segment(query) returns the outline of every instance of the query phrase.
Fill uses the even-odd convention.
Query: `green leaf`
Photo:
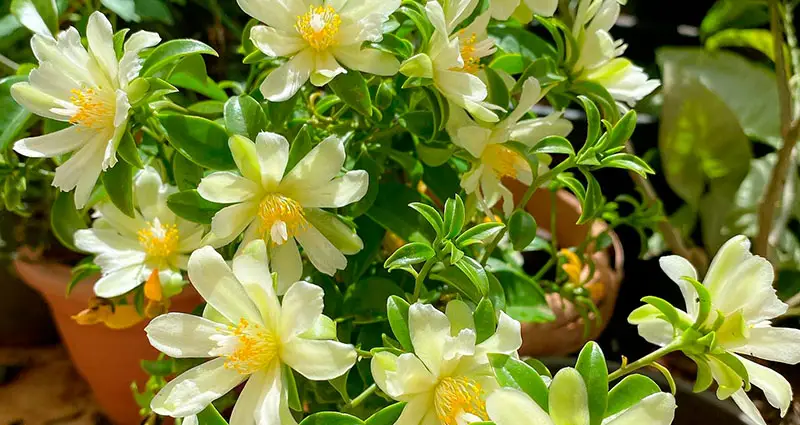
[[[172,164],[173,168],[173,173],[177,186],[180,191],[186,191],[196,189],[199,185],[204,175],[203,169],[179,153],[173,156]]]
[[[499,55],[495,58],[492,61],[489,65],[490,68],[497,70],[501,70],[511,75],[521,74],[525,70],[526,64],[526,60],[519,54],[508,54],[504,55]]]
[[[651,379],[645,376],[637,374],[633,374],[626,377],[613,387],[608,394],[608,402],[605,415],[607,417],[621,412],[634,406],[646,397],[661,392],[660,387]]]
[[[70,280],[66,289],[66,295],[69,296],[76,285],[82,281],[92,276],[99,275],[103,270],[93,262],[91,257],[87,257],[78,264],[78,265],[72,268]]]
[[[775,63],[773,36],[770,31],[766,29],[728,29],[715,34],[706,41],[705,45],[708,50],[716,50],[727,47],[744,47],[753,49],[759,51]],[[789,57],[788,49],[785,53],[785,57]]]
[[[421,201],[421,195],[415,190],[402,184],[391,182],[382,183],[381,189],[375,202],[365,215],[386,229],[394,233],[404,241],[421,241],[425,240],[432,241],[433,237],[430,227],[424,224],[419,214],[408,208],[408,204]]]
[[[5,152],[9,145],[17,139],[20,134],[28,127],[32,114],[16,102],[10,94],[10,90],[13,85],[17,83],[27,81],[27,77],[21,76],[12,76],[0,79],[0,112],[0,152]]]
[[[177,39],[165,42],[154,49],[145,61],[140,72],[140,76],[151,76],[167,65],[180,59],[190,55],[203,54],[218,56],[217,52],[209,46],[197,40],[185,39]]]
[[[701,24],[701,35],[708,36],[723,29],[732,27],[739,28],[749,28],[761,26],[769,22],[769,15],[767,2],[762,0],[718,0],[707,13]]]
[[[664,124],[669,124],[668,128],[675,126],[674,120],[686,117],[686,126],[681,134],[696,132],[697,142],[702,143],[704,137],[711,137],[709,144],[719,144],[721,140],[728,139],[733,155],[741,151],[740,133],[742,129],[748,137],[779,147],[782,143],[778,95],[775,73],[768,68],[752,62],[739,55],[723,51],[709,52],[701,48],[665,48],[658,50],[657,61],[662,69],[665,99],[662,115],[662,138],[664,133]],[[701,155],[701,165],[706,168],[708,160]],[[715,161],[726,161],[716,156],[710,156]],[[684,143],[695,143],[694,138]],[[665,123],[664,118],[671,120]],[[689,104],[682,107],[683,102]],[[730,124],[738,122],[738,126]]]
[[[135,10],[135,2],[132,0],[101,0],[101,3],[124,20],[130,22],[140,22],[140,17]]]
[[[270,130],[274,132],[285,129],[287,123],[291,118],[298,100],[302,95],[299,91],[297,94],[288,100],[283,102],[267,102],[263,104],[263,107],[268,116],[268,122]]]
[[[299,425],[363,425],[364,422],[353,416],[342,413],[334,412],[320,412],[311,415],[302,420]]]
[[[427,220],[431,225],[439,236],[444,232],[444,222],[439,212],[434,208],[426,204],[420,203],[414,203],[408,204],[411,208],[415,210]]]
[[[371,319],[387,317],[387,299],[393,296],[404,296],[404,291],[394,281],[384,277],[375,276],[371,276],[360,280],[349,287],[345,295],[343,310],[349,315]]]
[[[174,20],[169,8],[165,2],[167,0],[135,0],[135,11],[145,20],[158,21],[167,25],[174,25]]]
[[[380,188],[380,178],[383,171],[378,163],[369,153],[365,151],[359,157],[352,169],[355,170],[366,170],[369,180],[367,192],[361,200],[346,207],[343,214],[353,218],[359,217],[366,213],[372,206],[377,198]]]
[[[435,123],[435,115],[429,111],[413,111],[405,114],[400,117],[399,122],[404,128],[414,135],[425,140],[432,140],[438,132]]]
[[[174,373],[174,360],[169,358],[165,359],[157,360],[140,360],[140,366],[148,375],[161,377],[165,377],[170,375]]]
[[[199,425],[229,425],[213,405],[214,404],[209,404],[204,410],[197,414],[198,422]]]
[[[133,182],[133,167],[125,161],[120,161],[113,167],[107,170],[102,176],[102,181],[108,195],[114,205],[122,212],[131,218],[135,218]]]
[[[489,285],[487,273],[480,263],[470,257],[465,256],[455,263],[455,265],[461,272],[465,274],[482,296],[486,296],[488,293]],[[479,299],[474,300],[478,301]]]
[[[697,367],[697,373],[693,390],[693,392],[698,393],[706,391],[712,384],[714,380],[708,361],[703,355],[697,355],[687,354],[688,357],[694,361]]]
[[[635,111],[631,110],[626,113],[614,126],[611,132],[609,132],[603,150],[608,150],[623,146],[632,136],[636,126],[637,120],[637,115]]]
[[[544,381],[536,370],[522,361],[513,358],[507,355],[491,353],[487,355],[492,366],[498,382],[501,386],[514,388],[524,392],[529,396],[546,412],[549,410],[548,389]]]
[[[204,118],[173,114],[158,115],[159,120],[167,133],[167,137],[172,146],[188,159],[201,166],[214,170],[234,170],[236,166],[228,146],[228,134],[222,126]]]
[[[515,26],[508,24],[498,24],[490,26],[489,31],[489,35],[494,39],[497,46],[505,52],[519,54],[527,59],[532,60],[545,56],[554,58],[558,55],[551,43],[534,34],[523,27]]]
[[[581,217],[579,219],[577,224],[584,224],[596,218],[605,203],[605,199],[602,193],[599,182],[588,172],[583,172],[588,182],[587,190],[582,205],[583,208]]]
[[[171,211],[180,217],[193,222],[203,224],[210,224],[215,214],[225,207],[225,205],[211,202],[206,200],[195,190],[188,190],[181,192],[174,193],[168,197],[167,204]]]
[[[492,239],[502,231],[506,227],[502,223],[496,222],[491,222],[487,223],[482,223],[472,227],[460,235],[455,242],[457,247],[461,249],[474,244],[482,244]]]
[[[395,337],[405,350],[410,352],[413,351],[413,347],[410,336],[409,329],[409,317],[408,319],[410,304],[403,299],[397,296],[390,296],[387,300],[387,314],[390,326]]]
[[[300,130],[295,137],[290,146],[289,157],[285,173],[287,174],[312,150],[314,146],[309,126],[305,125]]]
[[[600,425],[604,417],[607,405],[608,387],[608,372],[605,359],[602,351],[597,343],[591,341],[585,345],[579,355],[576,365],[576,369],[582,376],[587,389],[589,406],[590,420],[590,425]]]
[[[564,154],[573,157],[575,154],[572,144],[566,138],[559,136],[548,136],[537,143],[529,152],[531,154]]]
[[[224,114],[225,124],[229,135],[242,135],[254,141],[259,132],[265,129],[267,121],[266,115],[261,105],[248,95],[243,95],[231,98],[225,103]]]
[[[361,73],[355,70],[347,70],[349,72],[339,75],[328,84],[335,94],[350,107],[364,116],[368,117],[372,117],[372,103],[366,81]]]
[[[552,379],[552,374],[544,363],[534,358],[528,358],[523,361],[534,369],[535,369],[538,374],[542,376],[545,376]]]
[[[426,243],[417,242],[407,244],[397,250],[384,262],[384,267],[390,271],[399,268],[403,268],[424,262],[434,257],[436,254],[432,247]]]
[[[120,158],[129,165],[138,169],[143,169],[144,165],[139,154],[139,152],[133,137],[129,131],[126,131],[123,136],[117,149],[117,152]]]
[[[407,403],[396,403],[382,409],[371,416],[365,421],[365,425],[393,425],[399,418],[406,404]]]
[[[486,100],[493,104],[504,108],[508,108],[510,101],[510,97],[509,90],[504,80],[495,70],[490,67],[485,67],[484,70],[485,71],[488,83],[488,92],[489,94]]]
[[[288,404],[291,409],[295,411],[302,412],[303,410],[293,370],[288,366],[284,364],[281,364],[281,371],[283,378],[283,385],[285,385],[288,393]]]
[[[519,209],[514,212],[509,219],[508,225],[509,233],[509,238],[515,250],[520,251],[527,247],[535,239],[537,231],[537,224],[534,218],[531,214],[524,210]]]
[[[523,323],[544,323],[554,321],[555,317],[546,300],[544,291],[536,281],[522,271],[515,269],[499,260],[490,259],[487,267],[500,283],[504,291],[506,302],[505,311],[510,317]]]
[[[42,36],[50,38],[58,33],[58,12],[55,0],[12,0],[9,8],[12,15],[14,15],[20,23],[33,32]]]
[[[593,101],[585,96],[582,95],[578,97],[586,113],[588,128],[586,140],[583,150],[591,148],[597,141],[599,139],[601,127],[601,122],[600,113]]]
[[[616,154],[610,155],[601,161],[601,165],[605,167],[626,169],[635,172],[645,178],[648,174],[655,174],[654,170],[642,159],[634,155],[626,153],[618,153]]]
[[[444,217],[444,237],[447,239],[451,239],[460,234],[465,222],[465,208],[460,196],[456,195],[455,198],[450,198],[445,202]]]
[[[721,354],[714,354],[713,357],[720,361],[736,373],[740,377],[744,384],[745,391],[750,391],[750,379],[749,374],[742,361],[736,356],[732,354],[726,352]]]
[[[475,324],[476,336],[476,343],[479,344],[483,342],[495,334],[498,325],[495,309],[492,303],[488,298],[484,298],[478,304],[473,314],[473,319]]]
[[[455,266],[449,266],[436,273],[430,275],[431,279],[442,282],[464,294],[467,298],[476,303],[480,301],[486,294],[482,292],[468,276],[459,268]]]
[[[87,228],[86,222],[82,214],[75,208],[74,197],[72,193],[64,192],[59,191],[52,206],[50,219],[51,227],[53,234],[64,247],[76,252],[83,252],[74,245],[74,232]]]
[[[200,54],[190,54],[179,61],[177,65],[172,69],[168,79],[169,83],[173,84],[178,87],[197,92],[211,99],[222,102],[226,102],[228,98],[227,94],[208,76],[205,61]]]

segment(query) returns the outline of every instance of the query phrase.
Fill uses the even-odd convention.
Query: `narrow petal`
[[[294,96],[309,79],[314,67],[314,54],[312,49],[308,48],[297,54],[289,61],[270,73],[263,82],[260,89],[265,98],[273,102],[282,102],[287,100]]]
[[[603,421],[603,425],[638,425],[642,424],[655,425],[667,425],[671,424],[674,418],[676,406],[675,398],[670,393],[657,393],[646,397],[632,407]]]
[[[289,0],[237,0],[237,2],[244,12],[258,20],[270,26],[286,32],[290,32],[295,31],[294,27],[298,16],[302,15],[307,12],[305,1]]]
[[[457,132],[457,136],[453,139],[453,143],[465,149],[476,158],[481,158],[485,150],[489,143],[492,133],[490,129],[481,127],[476,125],[460,128]],[[454,104],[455,109],[459,107]],[[461,112],[463,115],[463,110]]]
[[[205,199],[212,202],[229,204],[243,202],[251,200],[259,193],[260,189],[255,183],[238,175],[231,172],[226,171],[224,172],[216,172],[202,179],[198,188],[199,194]]]
[[[257,306],[264,322],[270,329],[277,329],[280,315],[280,304],[274,289],[272,278],[268,265],[268,260],[266,244],[263,240],[259,239],[248,243],[233,260],[232,270],[238,281],[242,283],[249,296]]]
[[[148,166],[137,174],[135,181],[135,192],[136,204],[146,220],[151,221],[160,215],[163,210],[167,208],[164,197],[162,197],[162,191],[163,183],[159,174],[153,168]]]
[[[503,312],[500,312],[497,328],[495,334],[477,346],[476,354],[490,353],[515,354],[522,344],[521,329],[521,324]]]
[[[111,24],[105,16],[99,12],[95,12],[89,17],[86,33],[90,52],[100,65],[103,70],[106,74],[107,79],[111,81],[117,81],[118,67],[118,63],[114,49],[113,42],[113,30]]]
[[[432,374],[438,375],[444,358],[445,345],[451,338],[450,324],[445,314],[430,305],[416,303],[409,308],[409,330],[412,344],[416,354]]]
[[[280,319],[279,333],[282,341],[288,342],[312,327],[322,313],[324,292],[320,287],[306,282],[300,281],[290,287],[283,298]]]
[[[315,61],[314,70],[310,76],[310,80],[312,84],[318,87],[321,87],[327,84],[337,76],[347,72],[336,60],[336,58],[328,51],[315,53]]]
[[[69,121],[72,115],[67,113],[64,109],[64,102],[57,99],[51,95],[43,92],[37,88],[26,82],[21,82],[13,85],[10,90],[10,94],[15,101],[29,111],[42,117],[60,121]],[[73,113],[78,111],[76,108]]]
[[[400,416],[394,424],[395,425],[437,425],[440,423],[437,418],[434,422],[427,422],[425,417],[433,414],[435,418],[435,411],[433,395],[428,393],[415,396],[408,401]]]
[[[75,194],[76,208],[84,208],[102,170],[102,166],[107,139],[103,133],[96,133],[68,160],[56,169],[56,174],[52,184],[66,192],[76,189]]]
[[[362,48],[358,45],[336,48],[333,52],[337,60],[349,68],[370,74],[381,76],[393,76],[399,71],[400,63],[396,57],[388,53],[369,48]]]
[[[282,367],[280,363],[276,361],[265,373],[264,383],[262,385],[262,392],[255,415],[255,420],[256,424],[282,425],[296,425],[288,406],[288,390],[283,378]]]
[[[748,396],[744,390],[741,389],[734,393],[731,397],[737,405],[747,417],[757,425],[767,425],[758,409]]]
[[[289,287],[301,279],[303,270],[302,260],[295,239],[290,237],[287,241],[280,245],[276,245],[270,244],[269,250],[270,250],[271,263],[273,268],[277,273],[278,284],[277,287],[277,293],[281,295],[285,294]]]
[[[263,25],[257,25],[252,28],[250,35],[251,40],[259,50],[268,56],[273,57],[280,57],[291,56],[307,46],[307,42],[298,36],[296,32],[287,32]]]
[[[176,417],[183,417],[196,414],[206,408],[210,403],[219,398],[241,383],[247,376],[240,374],[236,371],[225,367],[226,358],[218,358],[191,369],[172,380],[155,396],[151,403],[151,410],[160,415]]]
[[[116,253],[122,251],[137,251],[142,248],[136,240],[124,237],[115,231],[108,229],[86,229],[78,230],[74,235],[74,239],[76,247],[84,251],[96,254],[109,253]]]
[[[174,358],[200,358],[212,356],[211,352],[219,346],[213,338],[221,333],[225,326],[204,318],[184,313],[169,313],[155,318],[144,328],[151,345],[163,353]]]
[[[261,315],[257,308],[220,254],[212,248],[207,246],[196,251],[190,257],[188,268],[189,279],[203,298],[232,323],[238,323],[242,317],[252,322],[263,324]]]
[[[212,220],[212,232],[215,238],[214,246],[224,246],[231,242],[243,232],[256,216],[257,210],[257,204],[250,202],[237,204],[224,208],[215,215]]]
[[[279,134],[267,132],[261,132],[256,139],[256,148],[261,170],[261,179],[263,188],[268,191],[274,190],[280,183],[283,178],[288,161],[289,151],[289,144],[286,138]]]
[[[250,376],[242,391],[236,401],[230,419],[230,425],[255,425],[256,414],[259,410],[262,399],[264,388],[268,388],[269,383],[268,379],[272,376],[265,372],[258,372]]]
[[[520,4],[520,0],[493,0],[490,4],[490,9],[492,16],[496,20],[504,21],[508,20]]]
[[[288,343],[281,346],[281,360],[306,378],[317,381],[328,380],[344,375],[355,363],[357,357],[355,350],[352,345],[329,340],[310,340],[299,338],[294,338]]]
[[[141,265],[133,265],[105,275],[96,282],[94,286],[95,295],[102,298],[114,298],[126,294],[144,282],[150,274],[150,270]]]
[[[104,202],[93,206],[96,212],[104,222],[127,239],[132,241],[138,238],[137,232],[147,225],[143,217],[139,214],[134,218],[128,216],[123,213],[110,202]],[[94,226],[98,228],[98,220],[95,220]]]
[[[369,184],[369,176],[367,172],[363,170],[357,170],[345,173],[344,175],[308,192],[302,193],[302,197],[294,199],[302,204],[304,208],[340,208],[351,204],[357,202],[362,199],[367,192]]]
[[[119,83],[121,88],[126,89],[131,81],[138,77],[142,66],[142,60],[139,56],[140,52],[145,49],[157,45],[161,40],[160,36],[156,33],[147,31],[138,31],[131,36],[124,44],[123,55],[119,63]]]
[[[721,291],[724,286],[735,279],[733,273],[739,264],[740,265],[753,255],[750,252],[750,241],[744,236],[739,235],[731,239],[722,246],[715,256],[704,279],[704,285],[708,287],[713,296]]]
[[[322,141],[319,145],[315,146],[286,176],[281,184],[281,188],[287,193],[301,197],[303,192],[317,188],[326,183],[330,182],[339,172],[345,160],[344,146],[343,141],[335,136],[331,136]]]
[[[696,280],[698,279],[696,270],[689,261],[679,256],[667,256],[661,258],[659,261],[660,266],[670,279],[674,281],[679,287],[683,296],[687,310],[691,317],[696,317],[698,308],[697,292],[691,284],[682,279],[684,276]]]
[[[516,123],[542,98],[542,91],[539,82],[535,78],[531,77],[524,82],[523,87],[523,91],[518,105],[510,114],[506,120],[507,123]]]
[[[553,422],[544,410],[526,394],[518,390],[510,388],[501,388],[491,393],[486,401],[486,409],[490,419],[497,425],[553,425]]]
[[[524,0],[526,4],[535,14],[546,17],[552,17],[557,9],[558,4],[558,0]]]
[[[339,270],[345,269],[347,265],[347,260],[341,251],[340,251],[314,227],[309,225],[306,230],[294,236],[303,248],[309,259],[316,269],[323,273],[333,276]]]
[[[748,355],[766,360],[775,361],[794,365],[800,363],[800,329],[787,328],[755,327],[750,330],[746,345],[732,349],[738,353]]]
[[[400,7],[401,1],[399,0],[383,0],[379,1],[347,1],[342,9],[339,13],[354,21],[357,21],[372,15],[376,14],[386,18]]]
[[[771,369],[741,357],[737,357],[745,366],[751,383],[763,390],[768,402],[774,407],[780,409],[782,418],[786,415],[792,400],[792,388],[790,383],[779,373]]]

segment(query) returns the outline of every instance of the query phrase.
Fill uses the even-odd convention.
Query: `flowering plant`
[[[616,241],[615,229],[628,225],[644,240],[666,223],[661,204],[646,191],[609,200],[597,176],[606,172],[628,172],[643,189],[654,169],[634,152],[629,141],[638,122],[634,106],[661,85],[624,56],[626,44],[609,33],[621,13],[619,0],[290,0],[238,0],[225,25],[239,29],[235,56],[199,41],[122,28],[98,10],[62,31],[56,2],[15,0],[12,7],[22,23],[36,33],[30,42],[36,62],[17,68],[17,76],[0,81],[22,117],[1,133],[6,207],[23,213],[27,178],[47,178],[58,190],[51,211],[52,231],[64,245],[87,256],[73,270],[73,283],[99,272],[90,308],[74,317],[79,323],[125,327],[147,320],[146,337],[164,356],[145,392],[135,392],[145,417],[172,416],[183,423],[222,424],[226,406],[231,424],[348,424],[449,425],[473,423],[671,424],[676,406],[673,376],[656,360],[680,350],[698,364],[697,390],[706,390],[716,380],[720,399],[732,397],[753,421],[762,419],[745,393],[753,382],[784,415],[792,392],[782,376],[742,356],[796,364],[800,331],[772,327],[769,321],[787,310],[772,290],[773,268],[767,260],[751,255],[745,237],[735,237],[720,250],[703,283],[690,263],[679,257],[663,257],[662,268],[681,287],[687,311],[651,296],[629,318],[644,338],[662,348],[610,372],[599,344],[587,342],[574,366],[553,374],[540,361],[519,357],[524,342],[541,336],[523,332],[523,324],[555,321],[553,298],[576,309],[585,339],[603,325],[604,277],[600,269]],[[558,196],[568,196],[580,205],[573,224],[584,229],[578,238],[560,242]],[[206,303],[196,314],[170,312],[170,298],[195,290]],[[111,1],[101,3],[127,22],[147,17]],[[638,369],[655,366],[671,385],[668,393]],[[553,201],[543,216],[529,207],[537,193]],[[208,359],[172,377],[176,359]],[[206,60],[222,54],[221,72],[210,72]],[[546,257],[541,264],[519,260],[522,252]],[[584,122],[570,122],[568,108],[583,110]]]

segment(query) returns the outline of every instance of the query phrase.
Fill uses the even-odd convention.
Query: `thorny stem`
[[[674,342],[647,355],[632,363],[630,363],[621,367],[615,371],[609,374],[608,378],[609,382],[615,380],[641,368],[645,367],[655,362],[670,353],[681,350],[682,345],[680,342]]]
[[[781,114],[781,129],[784,143],[778,155],[778,159],[767,187],[764,199],[759,208],[758,216],[759,230],[755,243],[755,253],[763,257],[769,257],[770,251],[770,236],[774,222],[775,212],[787,181],[794,150],[800,129],[800,124],[793,116],[792,97],[784,52],[784,30],[781,21],[781,11],[782,3],[778,0],[770,0],[770,23],[773,39],[776,71]]]
[[[437,263],[438,259],[435,257],[426,261],[418,275],[416,276],[415,283],[415,287],[414,292],[412,296],[411,303],[415,302],[419,299],[422,289],[424,281],[433,266]]]

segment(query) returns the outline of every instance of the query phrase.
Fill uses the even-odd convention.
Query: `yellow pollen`
[[[491,144],[486,148],[482,157],[483,162],[489,165],[497,176],[501,178],[505,177],[518,178],[519,170],[529,168],[528,164],[518,153],[499,144]]]
[[[74,125],[80,125],[86,127],[98,129],[104,128],[113,125],[114,109],[99,91],[92,88],[88,88],[83,90],[73,89],[70,92],[74,95],[70,97],[71,103],[79,109],[70,119],[69,122]]]
[[[301,36],[308,42],[311,47],[318,51],[324,50],[336,43],[336,39],[341,23],[341,19],[332,6],[311,6],[306,14],[298,16],[296,24],[296,29]]]
[[[231,354],[226,355],[225,368],[234,370],[243,375],[249,375],[265,368],[277,356],[279,345],[276,335],[259,324],[254,324],[242,318],[237,326],[230,326],[230,330],[237,339],[238,344]]]
[[[264,239],[270,239],[276,242],[281,243],[290,237],[305,229],[308,225],[302,206],[296,201],[292,199],[276,193],[270,193],[260,202],[258,213],[261,223],[260,230]],[[286,232],[284,235],[279,229],[275,228],[275,223],[283,222]]]
[[[473,34],[468,38],[460,38],[460,46],[461,44],[460,53],[464,64],[463,68],[457,70],[473,74],[477,73],[481,68],[480,59],[476,54],[477,50],[476,48],[477,42],[477,34]]]
[[[462,414],[471,414],[484,420],[488,420],[488,416],[486,410],[485,402],[481,397],[481,388],[480,384],[469,378],[461,376],[462,377],[446,377],[438,384],[435,390],[435,408],[439,419],[443,425],[456,425],[458,416]]]
[[[137,232],[138,239],[148,258],[152,259],[165,260],[170,257],[177,251],[180,239],[179,232],[176,225],[164,225],[156,220],[155,223],[147,223],[147,226]]]

